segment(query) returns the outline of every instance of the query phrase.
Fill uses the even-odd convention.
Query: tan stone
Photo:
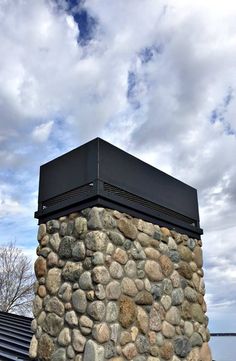
[[[144,249],[145,253],[147,257],[156,261],[160,258],[160,252],[151,247],[148,247]]]
[[[51,357],[54,350],[54,345],[53,341],[47,334],[43,334],[40,338],[39,340],[38,347],[38,358],[44,361],[51,361]]]
[[[185,262],[181,261],[179,264],[179,266],[178,270],[179,274],[185,278],[190,280],[192,277],[193,273],[191,268],[189,264]]]
[[[145,263],[145,271],[147,275],[151,281],[159,281],[163,280],[164,277],[162,273],[160,265],[156,262],[152,260],[147,260]]]
[[[195,348],[191,350],[191,351],[187,357],[186,361],[198,361],[200,360],[199,349],[200,348]]]
[[[169,360],[173,356],[174,352],[172,343],[169,341],[164,341],[164,343],[162,347],[160,347],[160,356],[165,360]]]
[[[120,342],[121,346],[123,346],[132,341],[131,334],[131,333],[127,331],[123,331],[121,334],[120,338]]]
[[[175,334],[175,327],[171,325],[171,324],[166,321],[165,320],[162,324],[162,331],[163,335],[167,338],[173,338]]]
[[[212,361],[212,358],[210,349],[208,343],[203,343],[203,344],[200,351],[200,360],[203,361]]]
[[[53,268],[49,270],[48,273],[46,280],[46,286],[48,291],[52,294],[56,294],[59,289],[59,288],[61,284],[61,270],[57,268]]]
[[[134,344],[132,343],[128,343],[122,350],[123,353],[125,357],[129,360],[133,359],[137,354],[137,350]]]
[[[149,322],[149,318],[146,312],[143,308],[138,306],[137,309],[137,325],[140,330],[143,334],[146,334],[148,332]]]
[[[40,258],[39,256],[35,262],[34,269],[35,267],[35,273],[37,278],[44,277],[45,277],[45,276],[47,272],[47,268],[46,261],[41,255]]]
[[[119,321],[124,328],[127,328],[132,325],[132,324],[135,320],[136,314],[136,307],[134,301],[130,298],[126,296],[121,296],[120,299],[120,306]]]
[[[137,229],[133,223],[126,218],[120,218],[118,222],[118,227],[119,229],[124,235],[126,237],[133,240],[136,239],[137,235]]]
[[[43,298],[44,297],[45,297],[47,293],[46,290],[45,286],[44,285],[40,285],[38,288],[38,295]]]
[[[182,260],[189,263],[190,262],[192,261],[192,253],[190,249],[187,246],[181,245],[178,247],[178,251]]]
[[[165,227],[161,227],[161,230],[164,235],[164,236],[168,237],[171,236],[170,230]]]
[[[156,343],[156,332],[152,331],[149,331],[148,336],[149,341],[150,345],[155,345]]]
[[[93,337],[100,343],[103,343],[109,340],[110,336],[110,330],[107,324],[105,323],[102,323],[94,325],[92,332]]]
[[[133,342],[135,341],[138,335],[139,331],[137,327],[136,326],[132,326],[130,331],[131,335],[131,338]]]
[[[114,253],[113,256],[114,260],[118,262],[123,265],[127,263],[128,259],[128,256],[126,252],[120,248],[117,248]]]
[[[35,336],[34,334],[31,340],[29,351],[29,357],[31,358],[35,358],[37,357],[38,341]]]
[[[127,277],[124,277],[121,283],[121,289],[123,293],[129,296],[134,297],[138,292],[138,290],[133,280]]]
[[[169,257],[165,256],[167,255],[163,255],[159,258],[159,262],[163,273],[166,277],[170,276],[174,269],[174,266],[172,262]]]
[[[173,306],[174,307],[171,307],[169,311],[166,314],[166,321],[167,321],[171,324],[176,326],[180,324],[181,318],[179,310],[177,307]]]
[[[194,260],[198,267],[201,268],[203,265],[202,249],[202,248],[198,246],[196,248],[195,246],[194,253]]]

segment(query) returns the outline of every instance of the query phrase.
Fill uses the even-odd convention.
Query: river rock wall
[[[205,290],[203,275],[202,244],[201,240],[192,239],[187,236],[113,210],[95,207],[75,214],[49,221],[39,226],[38,237],[37,259],[35,263],[36,282],[33,309],[34,319],[32,323],[33,336],[30,348],[30,357],[43,361],[123,361],[127,360],[140,361],[212,361],[208,343],[209,339],[208,322],[204,298]]]

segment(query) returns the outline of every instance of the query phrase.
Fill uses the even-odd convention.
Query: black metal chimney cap
[[[40,167],[40,174],[38,204],[38,210],[35,214],[35,218],[38,218],[40,223],[92,206],[101,206],[118,210],[157,224],[167,227],[196,238],[203,233],[199,223],[197,190],[184,183],[151,166],[126,152],[99,138],[97,138],[45,164]]]

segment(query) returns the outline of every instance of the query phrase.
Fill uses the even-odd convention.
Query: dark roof
[[[33,334],[31,330],[31,323],[32,319],[27,317],[22,316],[4,312],[0,312],[0,361],[26,361],[30,360],[28,355],[30,343]]]

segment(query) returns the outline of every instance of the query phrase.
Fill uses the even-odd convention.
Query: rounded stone
[[[110,266],[109,269],[110,274],[112,278],[117,279],[118,279],[122,278],[124,271],[123,273],[123,269],[122,267],[118,262],[114,261],[113,261]]]
[[[66,322],[67,322],[70,327],[77,326],[78,324],[78,319],[76,315],[75,311],[71,310],[73,311],[66,312],[65,317]]]
[[[145,353],[147,353],[149,350],[149,343],[147,338],[143,335],[138,335],[135,342],[138,352],[142,354]]]
[[[166,294],[171,295],[172,293],[173,288],[171,280],[167,278],[165,278],[162,283],[163,291]]]
[[[46,318],[42,326],[43,330],[50,335],[55,337],[56,336],[58,335],[62,328],[64,323],[63,319],[55,314],[56,313],[49,313],[46,317]]]
[[[92,261],[93,265],[97,266],[98,265],[103,265],[104,263],[104,254],[102,252],[98,251],[94,253],[93,256]]]
[[[137,325],[139,329],[143,334],[147,334],[149,326],[149,318],[146,312],[142,307],[138,306],[137,309]]]
[[[44,277],[45,277],[45,276],[47,272],[47,266],[45,258],[44,259],[41,255],[40,258],[39,256],[35,262],[34,266],[35,272],[37,278]]]
[[[167,338],[173,338],[175,334],[175,327],[171,325],[171,324],[166,321],[165,320],[162,324],[162,331],[163,335]]]
[[[81,334],[79,330],[75,329],[73,329],[72,332],[72,344],[75,351],[79,352],[83,352],[85,345],[87,339]]]
[[[90,231],[86,236],[85,240],[85,244],[88,249],[94,251],[105,251],[107,246],[108,240],[107,236],[104,232],[100,231]]]
[[[75,310],[80,313],[84,313],[86,311],[87,303],[86,295],[84,291],[79,289],[74,292],[73,291],[72,298],[72,303]]]
[[[171,324],[175,326],[178,326],[180,324],[181,318],[180,312],[178,308],[174,306],[173,306],[167,311],[166,316],[166,321],[167,321]]]
[[[95,340],[99,342],[99,343],[103,343],[107,342],[110,338],[110,330],[107,324],[105,323],[102,323],[94,325],[92,332],[92,334]]]
[[[59,289],[59,288],[61,284],[61,270],[57,268],[53,268],[49,270],[48,273],[46,280],[46,285],[47,289],[51,295],[56,294]]]
[[[136,307],[134,301],[130,298],[126,296],[121,296],[120,299],[119,321],[124,328],[127,328],[132,325],[132,324],[135,320],[136,316]]]
[[[60,245],[58,250],[58,254],[61,259],[67,259],[72,258],[72,249],[75,243],[75,238],[70,236],[64,236],[61,240]]]
[[[102,345],[98,345],[97,343],[92,340],[88,340],[86,343],[86,344],[83,357],[83,361],[103,361],[104,359],[104,348]]]
[[[197,295],[196,291],[192,288],[188,286],[187,286],[184,291],[185,296],[188,301],[193,302],[193,303],[197,301]]]
[[[119,312],[118,308],[115,302],[108,302],[106,310],[106,321],[109,322],[113,322],[117,320]]]
[[[163,295],[161,298],[161,303],[166,311],[168,311],[170,309],[172,302],[171,297],[168,295]]]
[[[131,221],[125,218],[122,218],[118,220],[118,227],[119,229],[124,235],[126,237],[133,240],[136,239],[137,235],[138,234],[137,229],[131,222]]]
[[[199,304],[195,303],[191,305],[191,313],[194,320],[200,323],[204,323],[205,319],[204,314],[202,308]]]
[[[60,227],[60,222],[57,220],[51,220],[46,223],[47,232],[51,234],[59,231]]]
[[[163,289],[161,285],[154,284],[151,288],[151,293],[155,301],[161,300],[160,299],[163,293]]]
[[[174,265],[173,264],[169,257],[165,255],[162,255],[159,259],[159,263],[161,267],[163,273],[166,277],[170,276],[174,269]]]
[[[194,330],[193,325],[190,321],[185,321],[184,326],[184,332],[187,337],[191,337],[193,333]]]
[[[101,301],[95,301],[90,304],[89,305],[87,311],[90,316],[94,319],[98,321],[100,321],[104,318],[105,314],[105,306],[103,302]]]
[[[198,267],[201,268],[203,265],[202,249],[202,248],[198,246],[196,248],[195,246],[194,253],[194,260]]]
[[[33,314],[36,318],[38,316],[42,309],[42,304],[43,306],[42,299],[37,295],[36,295],[33,301]]]
[[[181,261],[179,264],[179,266],[178,271],[180,275],[189,280],[191,280],[193,273],[191,268],[189,264],[185,262]]]
[[[87,232],[87,222],[86,218],[82,217],[79,217],[75,218],[75,224],[74,222],[75,229],[78,235],[80,236],[82,234]]]
[[[48,312],[53,312],[59,316],[63,316],[64,314],[64,304],[60,301],[59,301],[57,297],[53,296],[55,297],[50,298],[50,299],[46,304],[45,310]]]
[[[203,343],[203,340],[200,334],[196,332],[194,332],[190,338],[190,342],[192,347],[201,347]]]
[[[178,336],[174,341],[174,347],[176,355],[182,357],[182,358],[187,356],[191,350],[191,345],[187,337],[183,336]]]
[[[34,334],[31,340],[29,351],[29,357],[32,358],[36,358],[37,356],[38,345],[38,341],[35,336]]]
[[[131,278],[125,277],[124,277],[121,283],[121,289],[123,293],[129,296],[134,297],[138,292],[138,290],[134,282]]]
[[[127,346],[126,344],[122,350],[123,353],[126,358],[126,359],[131,360],[137,355],[137,350],[134,344],[132,343],[128,343]]]
[[[40,241],[41,241],[41,240],[46,234],[46,225],[44,224],[40,224],[38,228],[37,240]]]
[[[162,322],[161,315],[159,311],[153,307],[152,308],[150,314],[149,322],[150,330],[155,331],[160,331],[162,326]]]
[[[58,255],[54,252],[50,252],[47,258],[47,263],[48,267],[54,267],[58,265]]]
[[[166,360],[170,360],[174,353],[173,346],[171,342],[165,340],[163,344],[160,348],[160,355],[162,358],[162,359]]]
[[[95,286],[95,294],[98,299],[101,300],[105,299],[106,295],[104,286],[100,284],[99,284]]]
[[[53,341],[49,335],[45,334],[44,334],[40,337],[38,345],[38,358],[45,361],[51,361],[51,357],[54,350],[54,345]]]
[[[119,282],[117,281],[111,281],[106,287],[106,295],[107,299],[112,300],[116,300],[120,297],[121,293],[121,287]]]
[[[203,344],[200,351],[200,360],[205,361],[212,361],[212,358],[210,349],[208,343],[203,343]]]
[[[57,233],[53,234],[50,238],[50,243],[51,247],[56,253],[58,252],[61,240],[59,235],[60,234]]]
[[[110,231],[109,233],[109,237],[112,243],[116,245],[117,246],[122,246],[124,243],[125,239],[123,235],[115,231]]]
[[[127,252],[120,248],[117,248],[114,253],[113,256],[114,260],[123,265],[127,264],[128,258]]]
[[[84,242],[77,242],[72,249],[72,257],[76,260],[80,260],[78,261],[84,260],[86,255],[86,251],[85,247]]]
[[[72,288],[71,284],[67,283],[63,283],[60,288],[58,292],[59,299],[60,297],[63,301],[68,302],[71,300],[72,294]]]
[[[152,260],[147,260],[145,263],[145,271],[148,277],[151,281],[159,281],[163,280],[163,276],[160,265],[156,262]]]
[[[180,255],[180,258],[184,261],[188,263],[190,263],[191,262],[193,257],[192,258],[192,253],[190,249],[187,246],[181,245],[178,247],[178,251]]]
[[[96,266],[98,267],[94,267],[94,269],[92,271],[92,278],[95,283],[103,284],[104,285],[108,283],[110,279],[110,276],[108,271],[105,266]]]
[[[63,328],[58,337],[58,342],[60,346],[66,346],[70,344],[71,340],[70,332],[69,328],[65,327],[66,328]]]
[[[151,259],[157,261],[160,257],[160,252],[151,247],[148,247],[144,249],[146,256]]]
[[[135,300],[136,304],[141,305],[152,305],[153,301],[153,297],[151,293],[145,290],[144,290],[142,291],[141,291],[136,295]]]
[[[47,293],[46,289],[44,285],[40,285],[38,288],[38,295],[43,298],[45,297]]]
[[[172,293],[172,305],[176,306],[182,304],[184,300],[184,293],[182,289],[183,288],[175,288]]]
[[[83,272],[79,279],[79,285],[82,290],[91,290],[93,287],[92,283],[91,274],[89,271],[85,271],[84,274]]]

